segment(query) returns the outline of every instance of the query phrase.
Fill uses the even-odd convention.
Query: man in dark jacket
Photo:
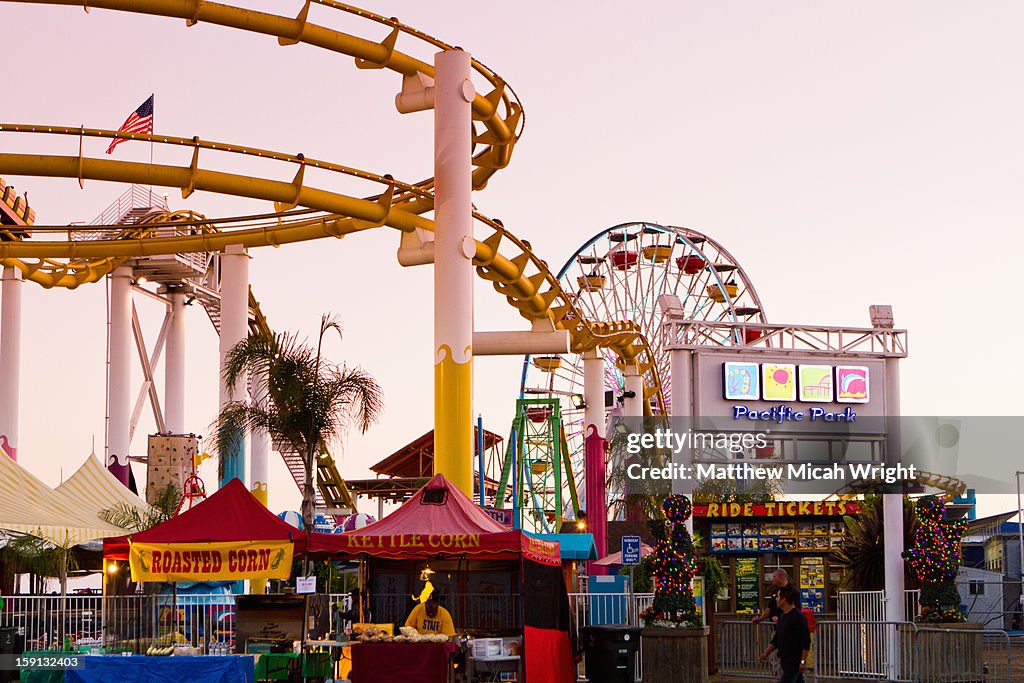
[[[806,617],[796,606],[798,597],[795,589],[789,585],[779,589],[776,600],[781,613],[778,618],[774,637],[760,657],[759,661],[764,661],[777,650],[782,673],[777,683],[804,683],[803,673],[806,669],[806,661],[810,652],[811,642],[810,633]]]
[[[779,567],[772,575],[771,580],[771,584],[774,590],[768,598],[764,608],[753,620],[755,624],[764,621],[771,623],[775,622],[781,614],[781,610],[777,604],[776,598],[780,589],[784,587],[791,586],[787,571]],[[799,593],[796,593],[797,597],[796,605],[799,609]]]

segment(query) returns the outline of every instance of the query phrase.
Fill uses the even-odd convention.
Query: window
[[[432,489],[427,489],[421,498],[420,504],[431,505],[445,505],[447,498],[447,490],[443,488],[434,488]]]
[[[985,582],[978,580],[970,580],[968,586],[968,595],[985,595]]]

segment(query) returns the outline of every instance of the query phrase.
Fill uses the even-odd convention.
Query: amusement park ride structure
[[[395,20],[328,0],[316,3],[391,30],[382,41],[359,38],[308,21],[309,1],[294,19],[200,0],[187,6],[167,0],[101,0],[88,6],[182,18],[190,25],[205,22],[276,36],[281,45],[305,43],[355,58],[357,68],[395,71],[403,77],[396,105],[401,113],[435,108],[435,177],[413,184],[305,156],[190,138],[38,125],[0,124],[0,133],[134,139],[193,150],[189,166],[118,161],[83,156],[0,154],[0,174],[59,177],[181,188],[183,199],[200,190],[275,202],[275,214],[213,219],[167,211],[138,226],[107,225],[69,232],[67,226],[35,227],[31,241],[12,231],[0,248],[0,261],[7,270],[46,287],[75,287],[111,276],[111,386],[126,378],[131,344],[131,287],[135,268],[162,256],[181,261],[188,254],[216,254],[219,289],[202,295],[212,302],[217,293],[222,354],[244,336],[251,316],[245,249],[346,235],[385,225],[401,231],[398,258],[403,265],[435,264],[435,296],[448,311],[435,319],[437,467],[466,491],[471,488],[472,418],[468,390],[474,341],[492,352],[556,351],[582,353],[608,348],[636,384],[646,413],[652,404],[663,410],[665,402],[652,351],[638,325],[630,320],[594,320],[582,313],[543,261],[499,222],[472,211],[469,191],[482,189],[493,174],[506,166],[523,127],[523,111],[514,93],[497,74],[461,51]],[[472,332],[471,284],[462,277],[473,268],[530,321],[530,332],[504,336],[510,343]],[[249,157],[255,166],[262,160],[290,163],[296,170],[291,181],[271,180],[257,170],[242,175],[209,167],[224,154]],[[110,396],[110,455],[116,471],[126,456],[131,413],[127,396]],[[379,185],[380,191],[363,199],[305,184],[304,175],[309,168]],[[396,49],[398,38],[440,50],[434,66]],[[446,158],[445,138],[466,146],[455,158]],[[474,219],[490,234],[481,241],[468,236]],[[345,502],[321,489],[328,507]],[[229,456],[228,475],[245,473]],[[487,94],[476,94],[474,77]],[[231,398],[222,386],[222,402]]]
[[[0,263],[4,268],[0,382],[11,381],[9,363],[17,363],[18,307],[7,308],[23,278],[45,287],[73,288],[111,278],[110,422],[108,464],[122,478],[132,431],[145,398],[140,396],[133,410],[127,393],[133,333],[138,341],[148,396],[163,430],[184,432],[183,307],[187,298],[202,303],[219,334],[222,355],[251,330],[270,330],[248,283],[247,250],[391,227],[399,232],[397,259],[402,266],[435,264],[435,469],[472,493],[472,356],[486,354],[525,354],[518,425],[521,444],[531,423],[545,428],[529,457],[517,457],[508,475],[520,484],[516,502],[536,509],[537,520],[561,519],[566,502],[579,512],[578,486],[584,477],[584,435],[591,426],[603,437],[608,411],[625,415],[669,415],[687,389],[667,390],[666,377],[678,381],[673,353],[693,344],[777,349],[786,337],[803,339],[819,328],[767,325],[760,299],[739,263],[709,236],[684,228],[638,223],[615,226],[590,239],[556,273],[498,220],[473,210],[471,194],[507,165],[524,128],[524,111],[515,93],[498,74],[461,50],[400,22],[332,0],[306,0],[296,16],[290,17],[201,0],[89,0],[84,7],[128,11],[219,25],[274,36],[282,46],[303,43],[353,58],[357,69],[391,71],[402,77],[395,105],[401,114],[433,109],[435,124],[435,177],[412,183],[307,156],[186,137],[124,133],[94,128],[0,123],[1,135],[125,138],[192,151],[188,165],[131,162],[76,155],[0,153],[0,174],[108,181],[181,190],[183,200],[199,190],[273,202],[274,213],[214,219],[127,197],[125,206],[90,227],[0,225]],[[530,323],[527,331],[486,333],[473,330],[472,274],[474,270]],[[168,311],[155,349],[146,351],[133,315],[132,290],[142,276],[157,284]],[[326,508],[352,508],[352,501],[330,455],[318,461],[318,491]],[[351,19],[378,38],[361,38],[308,20],[313,3]],[[310,170],[345,181],[376,187],[361,197],[310,185],[304,176]],[[251,486],[265,496],[267,437],[253,436]],[[151,372],[165,344],[167,377],[162,416]],[[874,331],[861,336],[886,345],[893,358],[905,353],[905,337]],[[0,403],[0,435],[16,433],[16,397],[13,414]],[[227,475],[245,479],[244,458],[224,453]],[[268,161],[291,166],[291,180],[267,178]],[[304,475],[298,455],[282,454],[298,484]],[[438,50],[433,65],[398,48]],[[23,0],[40,4],[82,5],[82,0]],[[862,332],[836,330],[845,344]],[[551,411],[537,422],[529,418],[536,408]],[[236,399],[221,383],[221,403]],[[246,160],[246,173],[237,172],[238,159]],[[487,237],[473,239],[474,227]]]

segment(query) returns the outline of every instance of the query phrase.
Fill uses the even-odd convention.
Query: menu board
[[[739,553],[774,552],[778,553],[801,552],[825,552],[841,547],[844,540],[844,527],[842,521],[818,521],[796,522],[769,521],[764,523],[745,521],[741,523],[711,523],[710,528],[710,549],[712,553]]]
[[[735,569],[737,594],[736,601],[736,614],[757,614],[760,610],[759,573],[759,563],[757,557],[743,557],[736,559]]]
[[[799,580],[801,599],[801,607],[810,609],[815,613],[823,613],[825,605],[825,569],[824,558],[819,556],[808,556],[800,559]]]

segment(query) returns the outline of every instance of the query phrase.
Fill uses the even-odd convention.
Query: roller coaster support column
[[[623,413],[626,418],[642,418],[644,415],[643,405],[644,397],[644,382],[636,363],[625,366],[624,371],[624,386]]]
[[[220,359],[220,368],[222,368],[230,350],[247,336],[248,320],[248,257],[243,246],[230,244],[220,255],[221,267],[220,301],[221,305],[221,325],[219,341]],[[231,452],[219,454],[223,462],[223,474],[218,485],[223,486],[235,477],[245,483],[245,447],[243,438],[238,438]],[[220,377],[220,409],[232,402],[244,399],[247,382],[245,376],[239,377],[233,390],[229,390],[225,382]]]
[[[692,351],[674,348],[670,353],[670,385],[672,429],[684,430],[693,427],[692,390]],[[673,494],[692,495],[692,487],[689,480],[673,478]],[[676,463],[689,466],[692,460],[693,453],[688,447],[677,452],[673,451],[673,458]],[[686,522],[689,532],[693,534],[693,521],[691,515]]]
[[[250,433],[250,462],[251,492],[264,506],[268,507],[268,460],[270,448],[270,438],[266,431],[253,429]],[[261,405],[265,404],[267,400],[267,394],[265,378],[257,375],[252,383],[253,391],[251,397],[252,402]],[[267,590],[267,579],[252,579],[250,583],[249,592],[253,594],[265,594]]]
[[[471,103],[475,94],[470,78],[471,62],[469,53],[458,50],[446,50],[435,55],[434,119],[435,123],[435,250],[434,286],[435,362],[435,441],[434,472],[443,474],[471,498],[473,491],[472,475],[473,437],[472,402],[473,271],[472,259],[475,254],[475,244],[472,234],[472,136]]]
[[[885,597],[885,620],[891,622],[907,621],[904,579],[904,561],[902,554],[904,547],[904,521],[902,484],[895,484],[895,490],[883,494],[883,530]],[[885,369],[888,415],[886,422],[886,464],[891,466],[900,462],[902,455],[900,420],[899,358],[885,358]],[[901,670],[899,634],[889,630],[887,641],[890,680],[899,680]]]
[[[268,459],[270,439],[268,434],[263,430],[252,430],[250,436],[250,471],[252,484],[251,489],[252,493],[265,507],[268,503]],[[253,384],[253,392],[251,399],[254,404],[263,405],[267,403],[267,391],[264,377],[255,377]]]
[[[606,467],[605,366],[605,360],[600,351],[594,350],[583,354],[584,383],[585,465],[585,503],[589,530],[593,535],[598,558],[607,556],[607,536]],[[606,570],[590,561],[588,565],[588,575],[604,575]]]
[[[646,428],[643,405],[644,400],[644,381],[637,365],[634,361],[623,368],[624,381],[623,416],[627,419],[629,427],[642,429]],[[627,521],[638,521],[644,517],[642,511],[638,506],[626,505],[625,517]]]
[[[133,273],[131,268],[122,266],[116,269],[111,276],[110,293],[109,333],[108,426],[106,463],[109,470],[127,487],[130,479],[129,459],[131,406],[130,395],[131,361],[134,344],[132,328],[132,289]]]
[[[171,315],[167,339],[165,369],[165,379],[164,416],[166,429],[173,434],[185,434],[185,377],[186,373],[185,360],[186,331],[185,324],[185,294],[179,289],[173,289],[168,292],[170,301]]]
[[[17,454],[19,413],[21,317],[22,281],[20,271],[12,267],[4,267],[2,279],[2,319],[0,319],[0,446],[5,454],[17,461]]]

